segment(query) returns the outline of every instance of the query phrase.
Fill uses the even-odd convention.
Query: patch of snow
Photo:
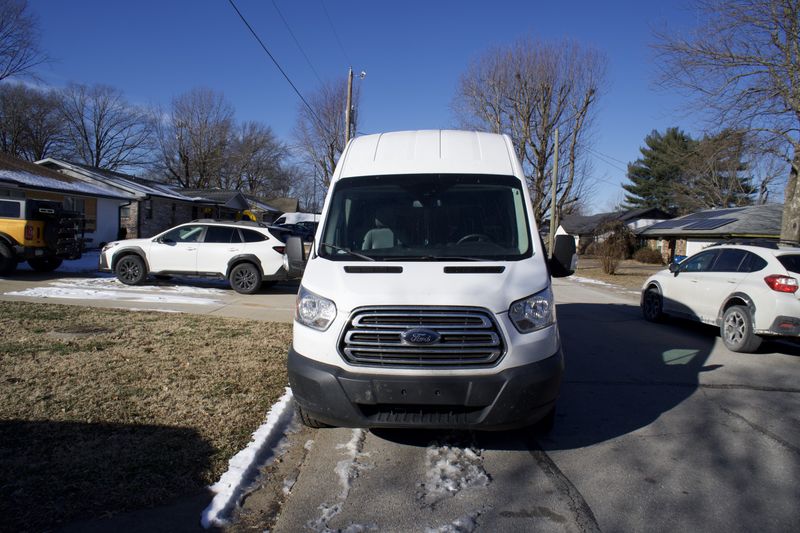
[[[599,285],[614,288],[619,288],[619,286],[603,281],[590,278],[586,278],[572,275],[568,278],[572,280],[580,283],[591,284]]]
[[[55,273],[93,273],[98,272],[99,260],[99,251],[89,251],[82,254],[81,258],[74,260],[66,260],[56,269]],[[33,271],[26,261],[18,264],[18,270],[23,271]]]
[[[328,525],[331,520],[340,513],[352,487],[352,483],[359,475],[362,470],[372,468],[369,464],[362,462],[363,458],[368,457],[369,453],[362,452],[367,432],[363,429],[353,429],[350,440],[346,443],[337,445],[335,449],[344,450],[346,458],[337,463],[335,470],[339,478],[342,489],[339,496],[340,500],[334,504],[324,503],[317,508],[321,511],[321,516],[306,523],[307,528],[317,533],[362,533],[366,531],[378,531],[377,525],[350,524],[344,528],[331,529]],[[307,446],[314,441],[307,441]]]
[[[435,443],[428,447],[426,451],[426,481],[420,485],[420,490],[417,494],[417,498],[429,506],[434,506],[443,499],[452,496],[469,487],[487,487],[490,483],[490,479],[483,467],[483,461],[480,451],[470,446],[460,446]]]
[[[20,291],[4,293],[13,296],[24,296],[31,297],[119,301],[176,304],[215,305],[221,304],[220,300],[207,297],[198,297],[194,295],[211,296],[221,296],[225,292],[218,289],[176,285],[172,286],[127,286],[113,278],[66,278],[55,280],[48,286],[31,288]]]
[[[287,387],[285,393],[269,411],[264,424],[253,433],[251,443],[229,460],[229,468],[214,485],[208,488],[216,494],[209,506],[202,512],[201,525],[206,529],[212,526],[224,526],[227,522],[226,516],[237,503],[259,466],[274,458],[281,446],[285,446],[284,435],[293,418],[294,411],[291,407],[293,397],[291,389]]]
[[[482,513],[482,511],[478,511],[458,518],[449,524],[443,526],[432,528],[426,528],[425,533],[472,533],[477,529],[478,525],[477,519]]]

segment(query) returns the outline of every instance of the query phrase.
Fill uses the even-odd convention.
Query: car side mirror
[[[672,263],[671,262],[668,268],[670,272],[676,275],[677,275],[680,270],[680,264],[676,263]]]
[[[307,258],[305,252],[305,248],[300,237],[291,236],[287,238],[283,261],[284,261],[284,268],[290,277],[301,277],[304,272]]]
[[[556,235],[551,256],[548,261],[550,272],[552,277],[566,277],[574,274],[577,263],[576,247],[574,237],[567,235]]]

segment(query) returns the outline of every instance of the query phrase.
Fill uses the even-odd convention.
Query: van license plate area
[[[502,382],[484,378],[478,383],[461,378],[449,380],[367,379],[355,379],[339,377],[339,381],[351,401],[360,404],[397,404],[485,406],[491,404],[502,386]]]

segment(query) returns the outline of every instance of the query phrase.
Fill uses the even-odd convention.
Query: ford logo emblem
[[[423,345],[427,345],[435,343],[441,339],[441,335],[435,331],[428,329],[409,329],[401,334],[403,341],[409,344]]]

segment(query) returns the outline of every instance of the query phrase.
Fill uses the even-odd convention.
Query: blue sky
[[[651,130],[676,125],[695,135],[701,133],[702,123],[681,110],[687,108],[682,96],[657,88],[654,54],[650,48],[653,28],[687,29],[693,20],[690,12],[675,2],[583,1],[557,3],[540,1],[377,1],[324,0],[329,18],[320,0],[274,0],[322,80],[345,76],[349,65],[368,74],[362,82],[360,133],[456,126],[450,105],[460,77],[470,61],[492,46],[507,44],[521,37],[548,39],[568,38],[604,51],[609,58],[607,85],[598,105],[594,129],[596,159],[591,180],[597,183],[597,193],[588,206],[592,212],[607,210],[620,195],[626,163],[637,158],[644,138]],[[131,102],[168,106],[173,97],[201,85],[223,92],[236,109],[239,120],[258,120],[270,126],[283,141],[290,142],[300,100],[258,45],[226,0],[197,0],[76,1],[30,0],[30,8],[39,16],[43,48],[54,60],[38,72],[48,85],[61,86],[70,81],[107,84],[122,89]],[[271,0],[236,0],[237,5],[303,95],[312,93],[319,82],[281,20]]]

